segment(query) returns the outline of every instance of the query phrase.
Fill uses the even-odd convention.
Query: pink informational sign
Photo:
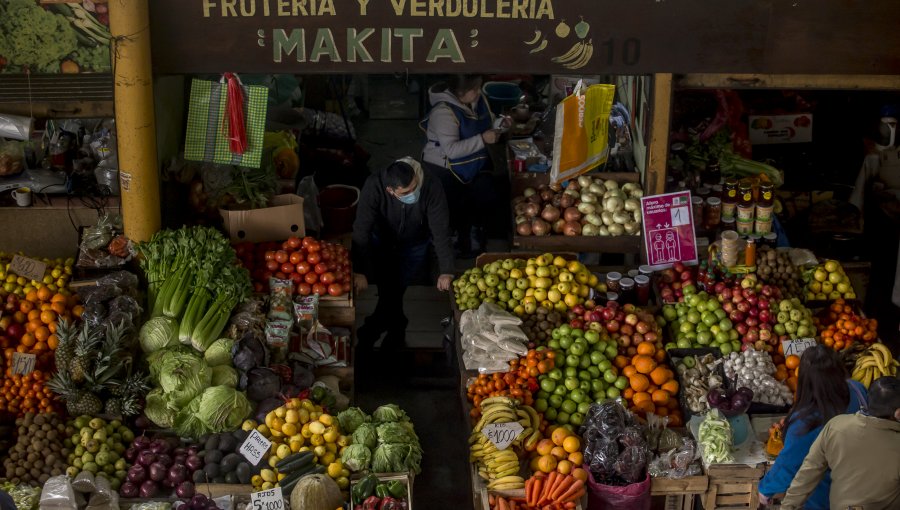
[[[689,191],[685,191],[652,196],[641,197],[643,234],[648,265],[655,266],[666,266],[678,262],[693,264],[697,263],[696,241],[691,206],[691,195]]]

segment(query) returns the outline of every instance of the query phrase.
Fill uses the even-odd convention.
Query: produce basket
[[[514,232],[512,238],[512,243],[515,248],[528,250],[584,252],[629,253],[639,253],[642,248],[642,240],[641,235],[624,235],[612,237],[594,236],[567,236],[555,234],[546,236],[521,236]],[[521,196],[525,189],[549,184],[549,174],[543,173],[526,172],[510,174],[511,197]],[[639,173],[623,172],[621,173],[604,173],[591,175],[614,180],[621,183],[633,182],[640,183],[640,177]],[[511,216],[515,225],[515,211],[510,209]]]
[[[414,474],[410,472],[404,473],[372,473],[378,478],[379,482],[384,482],[399,481],[407,486],[407,495],[408,509],[412,510],[413,506],[413,494]],[[351,493],[355,485],[360,482],[364,475],[360,474],[355,474],[350,481],[350,489]],[[361,502],[351,502],[352,505],[361,504]]]

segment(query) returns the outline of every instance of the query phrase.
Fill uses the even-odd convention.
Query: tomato
[[[265,285],[267,285],[269,280],[273,275],[275,273],[272,271],[268,271],[268,270],[262,273],[262,280]]]
[[[275,254],[275,260],[280,264],[282,264],[288,261],[288,255],[286,251],[282,250],[278,250]]]
[[[277,272],[274,274],[274,278],[278,279],[283,280],[287,278],[287,276],[285,273],[281,272]]]
[[[328,268],[326,264],[322,263],[319,263],[315,264],[314,269],[315,273],[321,275],[327,272],[328,272]]]
[[[321,283],[317,283],[313,285],[312,292],[321,296],[327,295],[328,291],[328,287],[325,285]]]
[[[297,293],[302,296],[308,296],[312,292],[312,288],[310,284],[303,282],[304,283],[300,283],[297,287]]]
[[[266,251],[264,255],[264,260],[267,261],[274,260],[275,258],[275,252],[273,251]]]
[[[273,271],[271,272],[277,271],[280,266],[279,262],[275,261],[277,260],[271,259],[273,260],[268,260],[266,263],[266,269],[269,271]]]
[[[301,274],[304,275],[310,272],[311,268],[309,263],[304,261],[300,261],[302,262],[297,263],[295,268],[296,272]]]
[[[327,273],[323,273],[320,277],[320,280],[325,284],[331,284],[335,282],[335,277],[334,273],[329,272],[325,272]]]
[[[302,242],[299,238],[295,237],[289,237],[286,242],[286,244],[291,248],[289,249],[295,250],[302,246]]]
[[[307,272],[304,277],[305,282],[312,285],[318,282],[318,274],[317,274],[313,272]]]
[[[344,282],[342,285],[342,289],[345,294],[350,292],[352,287],[351,288],[351,283],[347,282]]]
[[[294,284],[295,288],[299,285],[304,282],[303,277],[303,275],[301,275],[295,272],[296,273],[291,273],[289,277],[290,279]]]
[[[295,251],[290,254],[289,258],[289,262],[295,265],[303,261],[303,257],[302,253],[298,251]]]
[[[337,284],[330,284],[327,288],[328,293],[333,296],[341,296],[343,293],[343,288],[341,285]]]
[[[281,272],[286,273],[284,274],[289,274],[293,273],[295,268],[293,264],[287,262],[281,265]]]
[[[307,255],[307,262],[314,266],[315,265],[321,262],[321,258],[318,252],[313,251],[309,251],[311,252]]]
[[[327,261],[331,260],[333,257],[333,253],[330,248],[326,248],[321,251],[321,254],[322,260]]]

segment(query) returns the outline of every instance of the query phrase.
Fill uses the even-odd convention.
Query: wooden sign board
[[[639,74],[661,72],[687,73],[900,74],[899,45],[900,2],[871,2],[864,4],[835,0],[788,2],[773,0],[640,0],[318,0],[153,0],[150,4],[153,64],[158,73],[216,73],[227,71],[250,73],[375,73],[398,72],[423,73],[470,72],[556,74]]]

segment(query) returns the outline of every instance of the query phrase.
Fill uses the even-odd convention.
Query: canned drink
[[[526,161],[527,160],[518,158],[514,160],[514,172],[517,173],[522,173],[526,171]]]

